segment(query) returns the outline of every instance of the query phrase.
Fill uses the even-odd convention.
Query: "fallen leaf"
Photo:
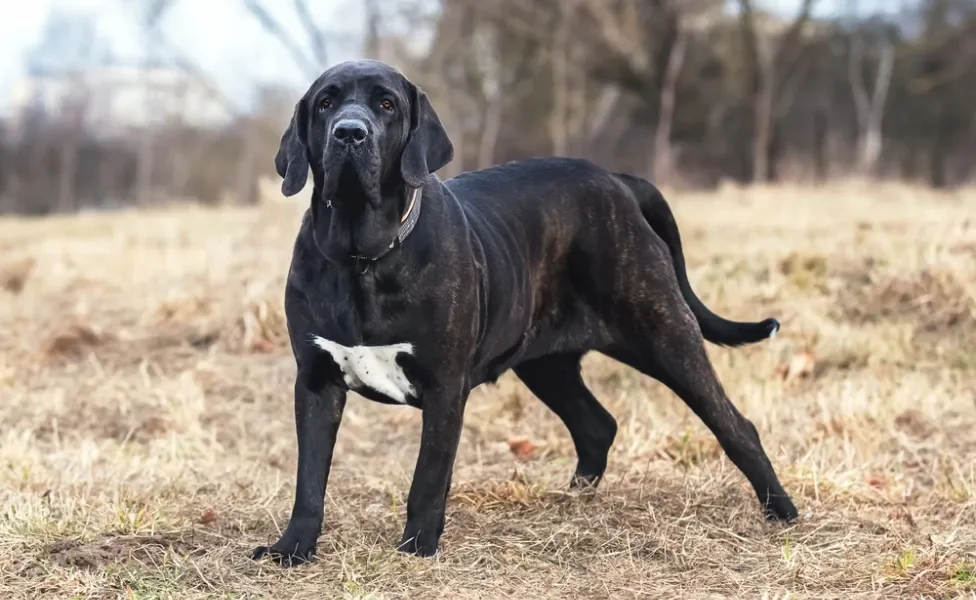
[[[508,444],[511,451],[516,458],[523,461],[527,461],[531,459],[537,447],[530,440],[523,438],[517,438],[508,440]]]
[[[200,524],[211,524],[217,520],[217,516],[213,510],[206,510],[201,516],[199,520]]]
[[[805,350],[793,356],[788,364],[782,365],[776,369],[776,373],[785,381],[789,383],[808,376],[812,375],[815,371],[818,360],[816,356],[809,350]]]
[[[278,344],[271,340],[264,338],[255,340],[251,343],[250,348],[253,351],[261,353],[272,353],[278,348]]]
[[[36,260],[32,258],[27,258],[16,263],[10,264],[0,270],[0,288],[1,288],[13,294],[18,294],[23,290],[26,280],[33,270],[36,264]]]
[[[139,425],[138,430],[152,437],[163,435],[169,428],[169,424],[166,420],[157,416],[150,416]]]
[[[50,357],[77,354],[87,348],[100,344],[103,340],[103,336],[90,326],[82,323],[78,323],[67,326],[63,329],[47,343],[45,350],[46,355]]]

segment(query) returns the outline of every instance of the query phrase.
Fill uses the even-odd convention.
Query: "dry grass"
[[[662,386],[600,356],[586,359],[586,378],[621,425],[605,483],[597,492],[570,493],[566,488],[576,458],[560,422],[511,377],[477,391],[468,409],[442,551],[435,559],[410,558],[393,551],[405,519],[404,503],[419,442],[419,412],[351,399],[340,435],[317,564],[287,572],[246,557],[251,547],[274,540],[289,516],[296,454],[290,392],[293,373],[280,307],[283,283],[299,213],[287,204],[247,210],[186,208],[105,216],[0,221],[0,588],[2,598],[181,598],[213,597],[528,598],[927,598],[971,596],[976,588],[976,253],[976,192],[937,196],[907,188],[848,185],[814,191],[791,188],[723,191],[715,195],[674,197],[694,286],[716,311],[738,319],[780,316],[785,329],[774,342],[740,350],[708,349],[731,397],[756,424],[779,474],[803,516],[789,529],[763,523],[751,490],[695,417]]]

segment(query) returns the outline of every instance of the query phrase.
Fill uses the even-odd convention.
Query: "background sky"
[[[242,6],[241,0],[179,0],[164,21],[163,27],[169,40],[202,69],[216,79],[218,85],[230,95],[249,95],[255,82],[269,82],[301,88],[306,84],[305,78],[276,40],[267,35]],[[0,0],[0,106],[0,112],[4,109],[10,94],[5,92],[24,72],[24,56],[38,43],[46,17],[51,10],[62,8],[90,13],[94,16],[100,37],[110,45],[115,56],[136,61],[144,49],[136,11],[131,0]],[[358,0],[318,0],[313,3],[317,18],[339,37],[340,43],[330,45],[330,62],[355,58],[356,46],[353,42],[363,30],[364,12]],[[270,10],[280,3],[284,9],[275,13],[297,39],[306,40],[299,23],[292,20],[291,3],[284,0],[266,0],[265,4]],[[788,14],[795,12],[801,0],[766,0],[760,3],[774,10]],[[837,13],[849,5],[850,0],[820,0],[817,12],[821,14]],[[859,0],[861,12],[874,11],[897,3],[890,0]]]

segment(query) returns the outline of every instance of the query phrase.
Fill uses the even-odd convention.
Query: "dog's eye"
[[[332,100],[329,98],[325,98],[320,102],[319,106],[319,110],[322,111],[329,109],[332,105]]]
[[[387,111],[391,111],[395,108],[393,104],[390,100],[386,99],[388,100],[383,100],[380,104],[381,108],[382,108]]]

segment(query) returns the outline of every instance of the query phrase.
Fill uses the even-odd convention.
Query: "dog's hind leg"
[[[578,465],[571,483],[573,487],[598,484],[606,469],[608,452],[614,440],[617,429],[616,421],[604,408],[585,385],[581,375],[581,354],[554,354],[520,364],[513,369],[517,375],[536,396],[564,422],[573,440],[578,457]]]
[[[789,522],[796,518],[797,511],[781,485],[763,448],[755,426],[740,413],[727,397],[707,356],[702,335],[687,305],[675,295],[656,304],[632,307],[634,319],[627,340],[605,353],[662,382],[678,395],[711,430],[730,459],[749,480],[768,518]]]

